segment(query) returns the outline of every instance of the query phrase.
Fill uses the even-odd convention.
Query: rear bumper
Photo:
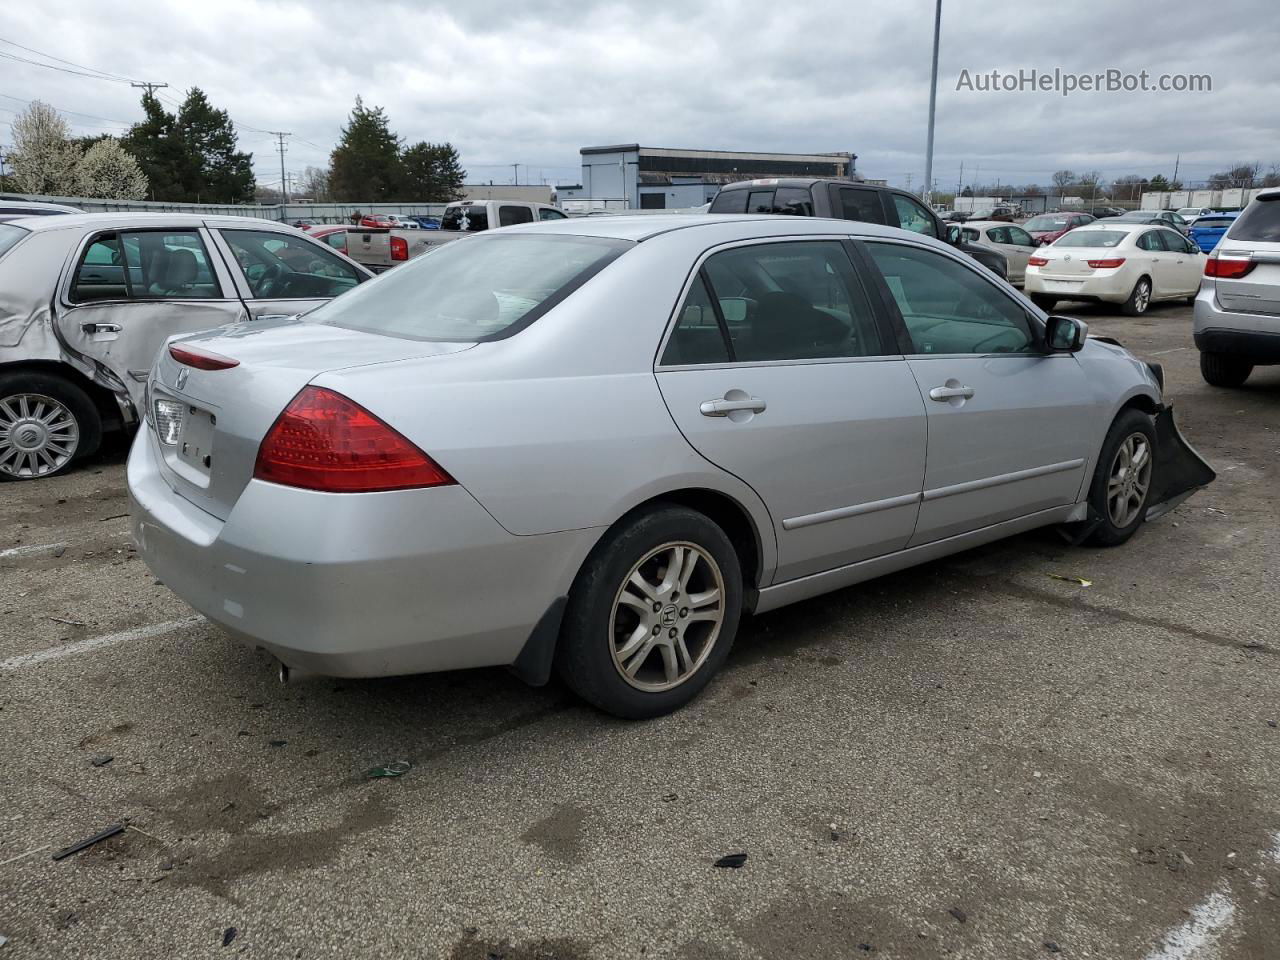
[[[1234,355],[1255,364],[1280,364],[1280,316],[1224,310],[1218,302],[1213,284],[1206,280],[1194,304],[1193,338],[1199,351]]]
[[[565,593],[593,538],[590,530],[518,538],[508,533],[460,486],[370,494],[322,494],[251,480],[225,523],[196,507],[171,490],[160,471],[155,439],[143,430],[132,445],[127,468],[132,534],[147,565],[175,593],[238,640],[265,647],[291,668],[335,676],[383,676],[514,663],[547,608]]]
[[[1106,275],[1094,275],[1083,277],[1065,275],[1061,276],[1046,276],[1035,268],[1028,268],[1024,281],[1024,292],[1055,297],[1061,300],[1124,302],[1132,292],[1133,284],[1127,277],[1116,272]]]

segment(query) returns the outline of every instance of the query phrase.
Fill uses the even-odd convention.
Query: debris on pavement
[[[48,844],[29,850],[24,853],[14,856],[0,862],[0,866],[4,866],[10,864],[48,849],[50,845]]]
[[[125,831],[126,827],[125,823],[117,823],[87,838],[58,851],[52,855],[52,859],[56,861],[61,860],[102,841]]]
[[[675,801],[678,797],[677,793],[671,792],[663,795],[662,800],[664,802],[670,802]]]
[[[738,869],[745,865],[747,858],[747,853],[736,853],[734,854],[726,855],[715,861],[713,865],[718,868]]]
[[[1042,944],[1048,952],[1056,954],[1061,952],[1061,948],[1059,944],[1054,941],[1046,941]]]
[[[406,760],[400,760],[378,767],[373,768],[365,773],[365,779],[388,778],[393,778],[401,776],[408,772],[412,766],[410,762]]]
[[[960,923],[966,923],[968,918],[966,912],[958,907],[953,907],[948,910],[949,914]]]
[[[114,755],[98,755],[90,758],[91,765],[94,767],[102,767],[112,762]]]
[[[1092,586],[1092,581],[1082,577],[1074,576],[1062,575],[1054,573],[1046,573],[1045,575],[1050,578],[1064,582],[1075,584],[1084,587],[1088,587]]]
[[[235,938],[237,934],[237,928],[233,927],[228,927],[224,932],[222,938],[222,946],[225,947],[229,946]]]
[[[287,745],[287,740],[270,740],[268,745],[274,748],[278,748],[283,747]]]
[[[61,617],[47,617],[50,621],[62,624],[76,626],[87,626],[86,622],[84,621]]]

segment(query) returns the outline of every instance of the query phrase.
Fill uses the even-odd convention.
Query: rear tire
[[[1149,495],[1153,485],[1156,454],[1156,435],[1152,417],[1130,407],[1116,418],[1103,443],[1089,492],[1089,503],[1099,522],[1090,535],[1090,542],[1100,546],[1117,546],[1131,538],[1145,519]]]
[[[76,461],[92,455],[99,448],[101,437],[101,420],[94,403],[80,387],[57,375],[38,372],[0,373],[0,480],[37,480],[63,473]]]
[[[1224,353],[1202,352],[1200,356],[1200,367],[1203,379],[1209,384],[1218,387],[1232,388],[1241,386],[1252,372],[1253,364],[1241,358]]]
[[[1047,313],[1050,313],[1056,306],[1058,302],[1057,298],[1046,296],[1042,294],[1032,294],[1030,298],[1035,305]]]
[[[740,621],[743,592],[739,559],[726,533],[705,515],[683,507],[671,506],[645,510],[606,536],[589,555],[571,590],[556,654],[556,668],[570,689],[599,709],[625,719],[645,719],[669,713],[687,704],[703,689],[728,656]]]
[[[1124,314],[1130,316],[1139,316],[1145,314],[1150,305],[1153,291],[1152,283],[1150,279],[1144,276],[1138,280],[1126,301],[1121,305],[1121,309]]]

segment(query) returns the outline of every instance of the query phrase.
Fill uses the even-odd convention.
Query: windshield
[[[0,223],[0,258],[30,232],[26,229],[12,224]]]
[[[1093,230],[1077,228],[1065,234],[1051,245],[1055,247],[1095,247],[1108,248],[1116,246],[1130,234],[1128,230]]]
[[[307,314],[307,320],[381,334],[419,340],[465,342],[500,339],[519,331],[549,310],[633,244],[606,238],[535,234],[518,236],[492,234],[444,245]]]
[[[1023,225],[1025,229],[1036,231],[1050,231],[1060,229],[1067,225],[1066,219],[1061,217],[1039,216],[1031,219]]]

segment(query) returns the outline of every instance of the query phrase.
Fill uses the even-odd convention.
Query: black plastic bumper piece
[[[1195,345],[1202,353],[1219,353],[1232,356],[1256,365],[1280,364],[1280,333],[1261,331],[1246,331],[1210,328],[1194,334]]]
[[[546,685],[550,680],[561,623],[567,604],[567,597],[562,596],[555,599],[538,621],[521,651],[510,667],[511,671],[528,685],[537,687]]]
[[[1172,509],[1191,495],[1216,479],[1216,473],[1210,466],[1185,440],[1174,421],[1172,406],[1166,405],[1157,412],[1154,423],[1156,434],[1156,460],[1154,465],[1155,487],[1150,494],[1147,520],[1155,519]]]

